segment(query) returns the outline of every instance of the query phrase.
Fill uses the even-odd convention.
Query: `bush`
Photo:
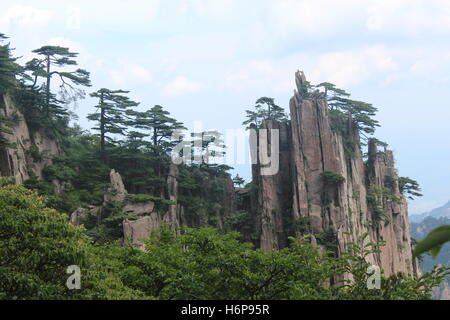
[[[0,299],[74,299],[97,298],[97,299],[143,297],[139,293],[124,286],[121,282],[105,265],[114,263],[109,261],[102,261],[90,245],[90,240],[84,233],[84,229],[68,224],[68,217],[45,207],[45,200],[34,192],[18,185],[0,186],[0,254],[1,258],[0,265]],[[68,277],[66,270],[69,265],[76,265],[81,268],[82,276],[82,290],[68,290],[65,285]]]
[[[332,185],[336,186],[341,184],[345,182],[345,178],[339,174],[335,172],[329,171],[325,171],[320,174],[320,175],[324,184],[328,185]]]

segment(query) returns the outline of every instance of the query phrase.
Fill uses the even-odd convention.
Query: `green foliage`
[[[8,176],[4,177],[0,177],[0,187],[2,187],[16,183],[15,182],[15,178],[13,177]]]
[[[348,119],[351,120],[355,128],[357,128],[364,139],[367,139],[367,135],[372,135],[375,131],[376,127],[379,127],[379,122],[373,118],[376,115],[377,109],[370,104],[365,102],[349,99],[350,94],[344,90],[338,88],[333,84],[325,82],[313,87],[318,89],[321,88],[324,90],[323,95],[327,101],[330,108],[330,112],[332,123],[332,127],[339,132],[343,132]]]
[[[353,275],[353,279],[345,281],[339,293],[340,299],[364,300],[427,300],[431,299],[431,292],[433,288],[439,286],[448,274],[450,269],[446,267],[436,267],[430,272],[416,278],[411,275],[400,273],[394,274],[387,278],[382,276],[380,280],[380,289],[368,289],[367,285],[373,272],[368,272],[368,268],[372,266],[367,261],[370,254],[380,252],[381,248],[385,243],[373,243],[368,240],[368,232],[357,239],[356,243],[352,243],[348,245],[348,249],[341,257],[345,261],[343,268],[345,272]]]
[[[121,275],[122,280],[131,287],[143,291],[148,295],[161,299],[277,299],[300,298],[309,299],[328,298],[327,290],[322,284],[332,273],[332,265],[324,263],[319,249],[296,242],[291,248],[280,251],[266,252],[252,249],[251,245],[242,243],[237,240],[238,234],[232,233],[221,235],[213,229],[185,229],[179,237],[167,229],[163,229],[149,241],[146,253],[132,249],[124,255],[124,263],[129,266]]]
[[[242,123],[244,125],[249,126],[246,128],[250,128],[250,125],[255,125],[258,129],[264,120],[273,120],[283,122],[289,120],[283,108],[275,104],[274,99],[266,97],[260,97],[255,103],[254,111],[250,110],[246,110],[246,114],[247,120]]]
[[[400,190],[403,194],[407,194],[407,197],[412,200],[414,200],[414,197],[420,197],[424,195],[421,193],[421,189],[418,182],[408,177],[399,177],[399,186]]]
[[[235,174],[237,175],[233,178],[233,183],[238,186],[240,187],[245,184],[245,180],[241,177],[240,178],[239,174]]]
[[[238,233],[220,234],[213,228],[193,229],[183,229],[179,232],[163,227],[148,240],[145,252],[129,247],[93,246],[81,227],[76,227],[69,224],[66,216],[45,207],[44,199],[37,196],[34,192],[17,185],[7,185],[0,188],[0,277],[1,281],[0,298],[6,299],[211,299],[430,299],[430,290],[448,274],[448,269],[441,267],[417,279],[398,274],[382,280],[380,291],[368,289],[366,285],[369,276],[366,269],[371,265],[366,261],[369,253],[378,251],[380,245],[364,242],[349,245],[349,251],[341,258],[332,258],[318,247],[310,245],[308,238],[298,239],[291,238],[291,245],[283,250],[266,252],[253,249],[250,244],[240,242]],[[81,290],[68,290],[65,285],[67,279],[66,268],[71,265],[78,265],[81,270]],[[325,285],[333,278],[342,278],[344,273],[351,274],[354,280],[332,287]],[[105,219],[113,218],[108,223],[117,223],[113,214]]]
[[[446,242],[450,241],[450,225],[444,225],[439,227],[438,227],[433,230],[422,240],[418,242],[414,249],[414,256],[419,256],[425,252],[429,251],[434,259],[436,258],[440,251],[442,247]]]
[[[129,94],[129,91],[119,90],[112,90],[104,88],[90,94],[91,97],[99,98],[99,102],[96,108],[96,112],[88,115],[88,119],[96,122],[96,126],[92,129],[99,132],[100,136],[100,150],[102,161],[106,163],[107,159],[106,150],[106,142],[113,142],[112,135],[124,135],[126,130],[126,126],[129,120],[126,114],[129,109],[138,105],[138,103],[131,100],[124,94]]]
[[[68,67],[78,65],[75,59],[79,53],[71,52],[68,48],[57,46],[44,46],[32,51],[38,56],[27,62],[25,66],[22,80],[23,90],[19,95],[21,101],[34,102],[26,104],[33,116],[37,117],[37,120],[42,120],[50,128],[54,129],[54,123],[68,118],[69,114],[64,105],[78,100],[84,98],[84,91],[78,87],[83,86],[90,87],[89,72],[83,69],[78,69],[71,71],[67,71]],[[59,96],[51,91],[52,78],[58,78],[60,91]]]
[[[90,215],[85,219],[82,222],[87,229],[86,234],[91,237],[93,243],[97,245],[110,245],[117,244],[118,240],[123,236],[123,222],[125,219],[132,220],[136,220],[137,215],[133,213],[123,211],[124,204],[112,201],[111,201],[104,204],[99,210],[96,215]]]
[[[83,229],[69,224],[66,216],[45,207],[44,199],[37,196],[34,192],[17,185],[0,186],[0,254],[2,258],[0,262],[0,299],[76,299],[141,298],[145,296],[124,286],[112,270],[108,270],[112,262],[100,258],[97,253],[89,244],[89,239],[84,234]],[[65,285],[68,277],[66,270],[69,265],[76,265],[80,267],[82,278],[82,290],[68,290]]]
[[[335,172],[329,171],[325,171],[321,173],[320,176],[325,185],[336,186],[340,185],[345,182],[345,178],[339,174]]]
[[[373,215],[373,219],[376,224],[382,221],[389,222],[389,218],[388,214],[384,211],[384,201],[389,200],[397,202],[401,200],[392,195],[392,191],[385,187],[375,185],[369,187],[366,197],[368,205],[371,210]]]
[[[247,211],[240,210],[242,211],[234,211],[229,215],[225,217],[224,222],[224,230],[227,232],[235,231],[241,233],[241,240],[248,242],[254,242],[255,240],[259,240],[259,234],[255,230],[255,224],[254,217]]]
[[[12,132],[12,128],[18,124],[20,120],[17,113],[15,113],[11,116],[7,116],[0,114],[0,149],[1,149],[9,148],[14,149],[18,146],[15,142],[11,142],[2,135],[5,134],[11,134]]]
[[[43,160],[43,156],[39,151],[38,147],[36,145],[32,145],[27,151],[30,155],[34,162],[39,162]]]
[[[148,201],[154,202],[156,207],[158,211],[163,213],[167,211],[169,207],[167,206],[172,205],[176,203],[172,201],[161,197],[144,194],[128,194],[126,198],[126,201],[130,203],[141,203],[150,202]]]
[[[17,58],[12,58],[10,44],[2,44],[8,38],[2,33],[0,33],[0,94],[6,93],[7,91],[16,87],[18,83],[16,77],[19,73],[21,71],[21,67],[16,63]]]

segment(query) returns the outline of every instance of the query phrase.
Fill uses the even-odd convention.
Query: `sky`
[[[253,107],[256,99],[262,96],[273,97],[279,105],[287,108],[295,87],[294,72],[302,69],[311,83],[332,82],[351,93],[354,99],[370,102],[379,109],[377,118],[382,124],[374,136],[389,143],[395,154],[399,175],[417,179],[422,186],[424,197],[409,202],[410,214],[420,214],[450,201],[450,141],[449,137],[450,103],[448,96],[450,80],[450,1],[446,0],[277,0],[175,0],[41,1],[1,0],[0,31],[8,35],[16,56],[21,56],[22,63],[33,57],[31,51],[46,44],[65,46],[79,53],[78,65],[91,72],[92,91],[103,88],[130,90],[130,98],[140,102],[140,109],[145,110],[157,104],[164,106],[175,118],[190,127],[200,119],[205,129],[226,130],[240,128],[245,116],[245,110]],[[85,129],[94,125],[84,118],[97,102],[88,97],[73,108]],[[249,167],[237,165],[235,171],[249,180]]]

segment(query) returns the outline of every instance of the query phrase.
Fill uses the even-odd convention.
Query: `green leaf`
[[[434,259],[435,259],[444,243],[450,241],[450,225],[445,225],[437,228],[431,231],[426,238],[419,242],[416,246],[414,250],[414,256],[417,257],[423,253],[429,251]]]

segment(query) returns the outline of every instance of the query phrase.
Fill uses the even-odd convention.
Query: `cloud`
[[[178,76],[164,87],[162,93],[163,96],[174,96],[192,93],[198,92],[206,88],[206,85],[202,84],[202,83],[189,80],[182,76]]]
[[[349,51],[335,51],[318,55],[314,54],[298,53],[275,59],[250,60],[245,63],[237,63],[226,72],[224,79],[224,87],[229,90],[238,91],[253,89],[278,93],[286,93],[293,91],[293,75],[296,70],[303,70],[311,82],[315,83],[328,81],[342,87],[347,87],[356,85],[374,76],[390,74],[399,68],[399,64],[393,50],[382,46],[371,46]]]
[[[145,67],[139,64],[135,63],[122,63],[120,67],[109,72],[112,79],[115,85],[120,86],[130,83],[150,83],[152,80],[152,76],[150,71]]]
[[[328,81],[344,87],[356,85],[376,74],[385,73],[396,70],[398,65],[389,49],[382,46],[374,46],[355,51],[345,51],[329,53],[320,56],[315,69],[311,74],[311,79],[317,81]]]
[[[368,0],[364,1],[356,0],[341,0],[337,6],[335,0],[282,0],[270,2],[269,9],[275,25],[275,29],[282,32],[294,33],[299,32],[306,36],[321,36],[332,35],[342,31],[353,30],[375,32],[385,32],[389,35],[399,34],[412,36],[431,32],[446,33],[450,32],[450,3],[446,0]]]
[[[312,35],[334,33],[339,30],[348,28],[358,23],[361,15],[356,13],[363,11],[363,5],[361,1],[353,0],[341,0],[338,6],[335,0],[282,0],[270,2],[269,11],[274,19],[276,29],[283,32],[300,32],[307,35],[314,36]]]
[[[25,27],[29,28],[42,26],[47,24],[52,16],[52,12],[48,10],[38,9],[31,6],[15,5],[16,6],[9,7],[4,13],[0,15],[0,30],[6,33],[10,32],[13,26],[17,25],[20,27]]]
[[[373,1],[367,8],[367,16],[366,27],[372,31],[385,31],[391,33],[400,33],[412,35],[422,34],[430,32],[434,32],[441,33],[450,31],[450,3],[445,0],[389,0],[391,1],[384,0],[380,1]]]
[[[229,16],[236,13],[235,11],[237,3],[237,0],[223,0],[219,1],[203,0],[181,0],[176,6],[178,13],[182,15],[189,14],[193,14],[198,17],[216,18],[220,18]]]

